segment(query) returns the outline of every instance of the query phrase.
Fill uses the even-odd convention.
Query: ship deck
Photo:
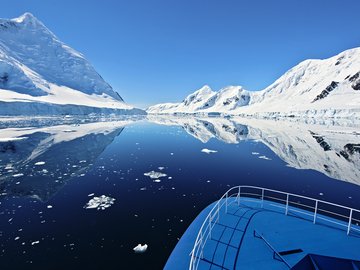
[[[195,256],[196,261],[192,269],[204,269],[209,270],[228,269],[322,269],[319,265],[326,263],[332,267],[326,269],[352,269],[359,270],[360,251],[360,237],[358,224],[351,224],[351,232],[347,234],[348,222],[320,214],[316,215],[316,223],[314,224],[314,214],[309,211],[295,207],[289,207],[286,216],[284,205],[273,201],[244,197],[240,198],[229,198],[225,209],[220,209],[218,219],[212,221],[208,235],[204,237],[203,248]],[[189,269],[190,257],[198,232],[206,217],[213,207],[215,202],[202,211],[190,226],[181,239],[168,260],[165,269]],[[336,256],[336,261],[330,258]],[[306,256],[312,253],[312,257]]]

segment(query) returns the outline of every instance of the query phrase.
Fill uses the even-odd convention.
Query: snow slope
[[[260,91],[247,91],[239,86],[230,86],[215,92],[206,86],[207,92],[203,94],[203,88],[190,95],[182,103],[175,103],[159,104],[148,108],[147,112],[157,114],[190,113],[206,114],[214,112],[233,115],[248,115],[264,117],[275,116],[305,116],[350,117],[360,118],[360,48],[355,48],[343,52],[333,57],[323,60],[306,60],[291,69],[268,87]]]
[[[74,50],[62,42],[36,18],[31,13],[26,13],[18,18],[12,19],[0,19],[0,114],[18,114],[76,113],[80,114],[93,112],[91,108],[97,108],[94,112],[114,112],[131,113],[142,112],[124,103],[120,96],[95,70],[82,54]]]

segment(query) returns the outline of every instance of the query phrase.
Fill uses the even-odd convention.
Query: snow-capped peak
[[[303,116],[301,115],[314,116],[343,117],[345,116],[360,117],[360,48],[354,48],[327,59],[312,59],[303,61],[288,71],[272,84],[261,91],[246,91],[240,86],[231,86],[223,88],[217,92],[213,92],[207,89],[197,91],[187,97],[184,102],[167,106],[156,105],[149,108],[148,113],[170,114],[173,113],[220,113],[236,115],[277,116]],[[194,107],[195,100],[197,104]]]
[[[40,21],[30,13],[26,13],[17,18],[11,19],[0,19],[0,102],[31,102],[79,105],[83,106],[119,109],[133,109],[130,105],[125,104],[120,96],[96,71],[83,55],[62,42]]]
[[[212,100],[212,98],[216,93],[207,85],[205,85],[199,89],[185,98],[185,100],[181,103],[185,106],[191,106],[192,108],[197,110],[202,108],[205,106],[209,106],[209,101],[211,104]]]
[[[21,23],[30,24],[28,23],[35,24],[40,23],[40,22],[33,14],[29,12],[25,12],[24,14],[16,18],[11,19],[11,21],[13,21],[17,23]]]
[[[26,13],[17,18],[8,20],[5,19],[1,20],[0,29],[0,74],[7,73],[7,80],[6,85],[0,85],[0,88],[12,90],[21,93],[32,95],[44,95],[51,94],[51,89],[49,89],[49,83],[53,83],[57,85],[64,86],[89,94],[106,94],[118,100],[122,101],[119,95],[102,78],[82,55],[57,39],[55,35],[49,30],[35,17],[30,13]]]
[[[204,85],[204,86],[197,90],[196,92],[199,94],[207,94],[212,93],[212,90],[209,85]]]

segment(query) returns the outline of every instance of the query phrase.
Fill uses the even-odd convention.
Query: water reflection
[[[60,125],[48,127],[34,128],[14,128],[2,129],[0,135],[0,194],[10,196],[26,196],[35,198],[45,202],[52,196],[73,177],[84,176],[93,163],[104,150],[123,130],[125,125],[133,121],[117,121],[115,122],[102,122],[82,124]]]
[[[205,143],[214,138],[227,143],[237,143],[243,140],[253,140],[261,142],[270,148],[274,153],[291,167],[299,169],[306,169],[318,171],[332,178],[358,184],[360,184],[360,130],[358,126],[350,122],[335,123],[334,121],[330,122],[313,122],[309,123],[299,122],[236,118],[186,118],[180,117],[176,118],[148,116],[148,121],[164,125],[175,125],[182,126],[185,131],[199,140]]]
[[[32,197],[46,202],[63,186],[72,178],[84,176],[94,162],[104,150],[123,130],[125,126],[136,121],[136,118],[118,121],[60,125],[34,128],[30,127],[0,129],[0,194],[9,196]],[[273,152],[292,168],[316,170],[332,178],[350,182],[360,185],[360,129],[353,125],[340,126],[335,123],[304,123],[284,121],[264,120],[237,118],[160,117],[148,116],[148,121],[161,125],[180,126],[189,134],[204,143],[211,139],[215,139],[228,143],[235,144],[245,140],[252,140],[260,142],[269,147]]]

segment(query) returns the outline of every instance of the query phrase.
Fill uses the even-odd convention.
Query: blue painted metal
[[[303,208],[298,208],[288,202],[284,203],[279,203],[266,199],[266,195],[260,193],[258,198],[250,198],[240,193],[234,197],[228,196],[218,209],[217,216],[209,221],[207,225],[211,232],[211,236],[202,240],[203,250],[198,254],[197,269],[289,269],[304,260],[304,264],[314,261],[327,261],[316,256],[335,257],[354,265],[353,269],[357,269],[360,258],[360,227],[356,224],[350,222],[351,228],[350,235],[346,235],[349,223],[346,217],[342,220],[335,219],[318,212],[304,210]],[[165,269],[189,269],[190,254],[200,228],[205,219],[216,204],[215,202],[202,211],[190,226],[178,243],[166,264]],[[301,249],[303,252],[282,256],[278,253],[293,249]],[[254,231],[261,235],[261,239],[254,237]],[[314,262],[311,269],[321,269]],[[307,260],[303,259],[309,254],[314,255]]]

